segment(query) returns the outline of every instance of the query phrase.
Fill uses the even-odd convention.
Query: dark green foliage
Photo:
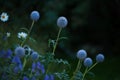
[[[54,73],[58,79],[59,80],[70,80],[70,78],[66,71],[64,69],[63,71],[59,73],[59,72]]]
[[[33,32],[30,44],[31,47],[40,52],[42,49],[42,55],[43,54],[48,57],[43,57],[45,56],[41,55],[40,59],[43,63],[45,59],[47,59],[45,64],[53,62],[62,64],[67,63],[59,59],[55,62],[54,59],[51,53],[44,53],[47,51],[43,51],[48,48],[48,44],[47,46],[45,42],[47,42],[50,36],[51,39],[55,39],[57,31],[56,20],[59,16],[63,15],[67,17],[69,22],[68,26],[66,29],[67,32],[63,32],[67,37],[70,36],[68,41],[62,45],[68,44],[68,46],[61,47],[58,47],[56,52],[63,57],[64,58],[66,58],[66,55],[62,55],[66,52],[67,52],[67,58],[75,64],[76,62],[77,61],[73,58],[74,59],[70,59],[75,56],[77,54],[73,54],[80,48],[83,48],[87,50],[90,56],[94,56],[94,53],[99,52],[105,52],[109,57],[112,53],[112,60],[114,54],[115,58],[113,59],[117,60],[113,62],[114,65],[108,65],[111,64],[111,58],[107,61],[105,65],[102,66],[101,72],[96,69],[100,69],[101,67],[96,68],[95,72],[97,73],[95,79],[95,80],[105,80],[109,79],[110,80],[117,79],[119,80],[119,72],[118,74],[119,69],[118,66],[119,59],[116,59],[117,54],[119,58],[120,36],[119,38],[120,32],[119,25],[120,25],[119,21],[120,21],[120,6],[119,0],[107,1],[109,0],[91,0],[93,1],[87,0],[69,0],[71,1],[65,0],[19,0],[21,1],[13,0],[12,1],[6,0],[0,0],[0,6],[1,4],[0,11],[0,15],[2,11],[3,12],[7,12],[10,16],[10,20],[6,23],[5,24],[1,22],[0,23],[0,50],[4,48],[7,49],[10,47],[13,49],[17,46],[12,43],[20,43],[20,42],[17,38],[17,33],[21,27],[24,27],[29,28],[30,22],[29,18],[29,14],[32,10],[36,10],[40,11],[41,15],[41,19],[35,24],[35,28],[33,28]],[[11,32],[13,36],[12,37],[8,39],[8,43],[2,40],[2,38],[1,34],[3,31],[7,32],[7,30]],[[50,41],[50,45],[49,47],[53,45],[52,41]],[[104,76],[102,73],[105,72],[107,76]],[[36,42],[33,38],[33,37],[37,39]],[[0,64],[0,71],[2,70]],[[69,35],[65,33],[70,33]],[[92,77],[88,78],[90,80],[91,78]],[[101,77],[99,79],[97,77]],[[115,74],[111,73],[114,72]],[[60,54],[58,53],[64,53]],[[72,55],[72,57],[69,56]],[[112,68],[115,67],[115,69]],[[90,76],[85,76],[88,77]]]
[[[78,70],[74,77],[74,80],[82,80],[83,76],[83,73],[79,71]]]

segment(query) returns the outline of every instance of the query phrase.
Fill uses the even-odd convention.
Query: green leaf
[[[29,40],[35,43],[38,42],[36,40],[30,37],[29,36]]]
[[[66,71],[67,70],[63,70],[63,72],[57,72],[53,74],[57,75],[55,76],[61,80],[70,80],[70,78]]]
[[[59,40],[67,40],[69,38],[65,37],[60,37]]]
[[[29,30],[26,28],[19,28],[27,32],[28,34]]]
[[[82,80],[83,76],[83,73],[81,71],[77,71],[77,73],[75,75],[74,79],[77,80]]]
[[[96,75],[92,72],[88,72],[86,75],[86,79],[89,80],[93,80],[93,79],[95,76]]]

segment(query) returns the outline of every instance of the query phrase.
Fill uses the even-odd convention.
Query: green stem
[[[24,58],[23,67],[23,71],[24,69],[24,68],[26,64],[27,60],[26,61],[26,57]]]
[[[25,40],[24,38],[24,40],[21,44],[22,47],[26,41],[27,41],[29,37],[34,24],[34,20],[33,20],[30,28],[28,32],[28,34],[26,38]]]
[[[29,76],[31,79],[32,75],[32,69]]]
[[[98,64],[97,62],[89,68],[87,72],[88,72]]]
[[[86,69],[83,75],[83,76],[82,80],[84,80],[84,78],[87,72],[88,72],[98,64],[97,62],[88,69],[88,66]]]
[[[79,60],[75,71],[74,72],[72,78],[69,80],[74,80],[75,74],[76,76],[77,71],[79,71],[81,67],[81,62],[83,61]]]
[[[84,72],[82,80],[84,80],[85,76],[88,71],[88,66],[85,70],[85,72]]]
[[[62,30],[62,28],[60,28],[58,33],[56,41],[54,46],[53,47],[53,51],[52,52],[54,56],[55,51],[59,38],[60,34]]]

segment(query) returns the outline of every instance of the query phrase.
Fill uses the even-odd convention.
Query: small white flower
[[[18,38],[26,39],[27,35],[27,33],[23,32],[19,32],[18,34]]]
[[[9,32],[6,33],[7,37],[10,37],[11,33]]]
[[[8,15],[7,13],[3,12],[0,17],[0,20],[4,22],[8,21],[9,16]]]

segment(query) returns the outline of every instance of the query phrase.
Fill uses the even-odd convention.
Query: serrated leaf
[[[69,64],[67,60],[60,59],[56,59],[55,62],[59,64],[62,63],[66,65],[70,65]]]
[[[86,79],[91,80],[95,77],[95,74],[92,72],[88,72],[86,75]]]
[[[70,78],[66,71],[64,69],[63,72],[56,72],[55,75],[61,80],[70,80]]]

